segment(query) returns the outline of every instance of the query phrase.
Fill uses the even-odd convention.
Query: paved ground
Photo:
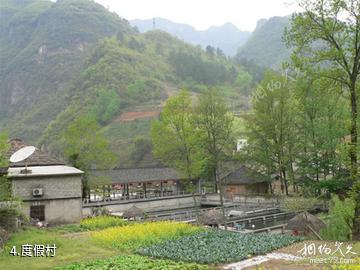
[[[257,265],[259,265],[269,261],[275,260],[279,260],[294,261],[302,259],[301,257],[295,256],[290,254],[282,253],[272,253],[262,256],[258,256],[248,259],[235,263],[230,264],[224,267],[224,269],[229,270],[240,270],[248,268],[250,269]]]
[[[332,269],[331,266],[339,266],[339,260],[352,261],[349,263],[340,263],[348,268],[344,267],[340,269],[360,270],[360,243],[356,242],[350,243],[343,243],[341,247],[343,253],[346,253],[347,247],[349,245],[353,247],[352,251],[357,254],[349,254],[342,256],[340,252],[335,252],[337,247],[336,242],[313,240],[307,240],[279,249],[272,253],[262,256],[257,256],[249,259],[223,266],[223,270],[252,270],[256,269],[267,270],[317,270]],[[315,255],[311,255],[302,256],[304,245],[310,246],[308,245],[314,244],[316,248]],[[335,253],[329,255],[319,254],[319,251],[325,246]],[[327,263],[323,263],[317,264],[310,261],[313,259],[323,259],[327,260]],[[338,263],[335,263],[330,259],[337,259]],[[339,269],[338,267],[333,269]]]

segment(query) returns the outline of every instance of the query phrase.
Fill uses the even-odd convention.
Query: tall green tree
[[[119,96],[117,92],[113,90],[108,90],[100,88],[95,90],[95,92],[96,98],[93,106],[92,107],[91,111],[95,116],[98,121],[102,124],[106,124],[110,119],[118,113],[120,106]]]
[[[357,153],[358,141],[358,131],[357,127],[358,109],[358,80],[360,72],[360,0],[300,0],[299,2],[305,11],[294,15],[291,22],[291,27],[285,34],[285,38],[289,44],[295,47],[292,59],[295,65],[310,76],[321,77],[325,77],[341,84],[348,94],[351,113],[351,123],[350,127],[351,143],[349,154],[351,164],[350,169],[353,182],[352,193],[356,203],[355,217],[354,222],[353,232],[355,240],[360,240],[360,180],[358,176],[358,157]]]
[[[224,192],[223,179],[220,177],[219,172],[221,162],[227,159],[233,152],[235,141],[233,134],[233,120],[234,118],[230,111],[230,110],[225,101],[218,91],[212,89],[200,95],[194,110],[194,118],[197,128],[202,139],[202,147],[207,158],[207,166],[212,171],[217,189],[218,188],[220,192],[220,200],[224,222],[226,219],[224,204]],[[226,222],[225,224],[225,229],[227,229]]]
[[[104,137],[99,133],[100,127],[94,118],[89,116],[82,116],[82,117],[75,119],[64,132],[63,136],[65,141],[64,155],[73,166],[82,170],[85,172],[83,179],[83,198],[87,197],[89,194],[89,176],[88,171],[91,169],[105,169],[114,167],[117,162],[117,156],[111,151],[108,143]]]
[[[158,158],[165,164],[177,170],[184,178],[184,182],[186,189],[192,193],[195,206],[197,210],[197,202],[195,197],[196,191],[192,181],[199,177],[204,159],[200,145],[200,137],[194,126],[193,113],[190,96],[188,92],[182,91],[179,95],[171,97],[168,99],[159,119],[152,122],[151,135],[154,155]]]
[[[336,177],[341,174],[344,161],[339,151],[343,143],[343,139],[347,134],[346,128],[348,123],[343,119],[349,119],[345,102],[338,84],[335,84],[329,80],[324,78],[310,80],[304,77],[299,77],[294,88],[294,94],[296,101],[296,110],[297,142],[299,151],[297,151],[296,160],[298,169],[297,173],[301,181],[299,181],[303,188],[314,194],[314,191],[319,192],[314,186],[318,186],[320,181]]]
[[[7,155],[9,147],[7,134],[5,133],[0,133],[0,169],[3,168],[7,168],[8,164],[8,159]],[[11,198],[11,194],[10,185],[6,177],[7,176],[1,175],[1,171],[0,173],[0,201],[5,200],[7,200]]]
[[[275,174],[279,176],[281,182],[282,192],[288,194],[288,190],[289,182],[294,182],[294,174],[293,165],[295,158],[296,148],[296,136],[294,118],[295,120],[294,104],[290,87],[286,78],[272,71],[268,71],[262,81],[254,92],[253,101],[253,109],[252,114],[247,117],[246,122],[248,129],[249,145],[245,153],[247,161],[258,171],[262,172],[269,177],[268,181],[271,192],[271,175]]]

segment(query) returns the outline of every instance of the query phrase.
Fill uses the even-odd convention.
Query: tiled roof
[[[182,179],[176,171],[170,168],[166,167],[153,167],[151,168],[138,168],[124,169],[102,170],[94,170],[90,172],[90,176],[97,177],[108,177],[112,183],[129,183],[146,182],[157,181],[176,180],[180,180]]]
[[[266,182],[265,176],[261,174],[248,168],[243,165],[240,166],[240,167],[226,175],[223,179],[225,184],[233,184],[237,185],[246,184],[253,184],[262,182]]]
[[[39,149],[36,149],[36,150],[33,155],[30,156],[26,161],[27,165],[30,166],[43,166],[60,165],[64,165],[64,162],[61,161],[53,157],[52,157],[46,152]],[[18,139],[12,139],[9,141],[10,145],[10,149],[8,155],[9,158],[14,153],[20,149],[26,146],[27,146],[22,140]],[[11,163],[10,162],[9,167],[23,167],[26,165],[24,160],[20,162],[15,163]]]

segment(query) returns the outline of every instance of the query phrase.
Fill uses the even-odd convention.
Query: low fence
[[[173,196],[152,198],[116,201],[95,202],[87,203],[83,204],[82,212],[84,217],[87,216],[91,216],[93,213],[93,208],[104,208],[111,212],[123,212],[133,206],[136,206],[146,212],[174,209],[179,208],[187,208],[194,207],[193,195],[179,195],[177,196]],[[199,195],[197,198],[198,202],[200,201]]]
[[[110,202],[114,202],[115,203],[131,201],[148,200],[176,197],[181,196],[187,195],[191,195],[190,193],[183,191],[179,191],[177,192],[172,192],[154,193],[150,193],[146,194],[142,193],[131,194],[127,195],[115,196],[104,197],[100,195],[94,195],[93,194],[92,199],[84,199],[83,201],[83,205],[92,204],[102,204],[106,205]]]
[[[224,198],[224,203],[233,203],[252,204],[250,203],[257,204],[255,203],[267,204],[275,206],[279,206],[280,204],[280,198],[277,196],[272,196],[261,194],[253,194],[245,195],[239,194],[235,194],[230,198],[232,199],[226,198]],[[216,193],[211,193],[213,194],[206,194],[202,195],[201,201],[203,204],[210,203],[220,203],[220,195]]]

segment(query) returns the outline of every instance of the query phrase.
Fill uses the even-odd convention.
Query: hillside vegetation
[[[151,31],[144,34],[138,33],[124,20],[92,1],[59,0],[55,3],[48,1],[13,1],[1,2],[1,12],[6,20],[1,20],[0,33],[0,51],[2,66],[0,70],[0,127],[9,131],[12,136],[19,137],[30,143],[38,144],[47,148],[55,154],[61,154],[63,146],[62,132],[74,119],[86,114],[92,114],[103,128],[102,132],[112,144],[114,151],[120,155],[121,165],[141,164],[143,158],[150,149],[149,135],[150,119],[146,118],[125,122],[121,120],[122,113],[135,111],[142,112],[160,111],[166,98],[184,87],[195,95],[208,87],[218,87],[229,99],[247,94],[253,83],[251,75],[242,67],[214,51],[205,51],[198,47],[191,46],[161,31]],[[240,109],[244,106],[242,99],[233,104],[234,111]]]
[[[132,30],[125,21],[93,2],[82,0],[60,0],[55,3],[40,0],[36,1],[1,1],[0,50],[1,59],[0,80],[0,122],[4,128],[10,130],[11,134],[25,139],[30,142],[35,142],[49,122],[68,105],[74,90],[74,83],[80,75],[86,64],[86,59],[99,39],[125,31],[131,32]]]
[[[253,60],[259,65],[270,68],[278,69],[281,67],[281,63],[285,61],[290,59],[291,50],[287,48],[283,39],[283,33],[286,27],[290,27],[290,22],[289,17],[273,17],[268,20],[261,20],[259,21],[255,30],[251,35],[247,42],[242,46],[240,47],[236,57],[238,60],[242,59]]]

